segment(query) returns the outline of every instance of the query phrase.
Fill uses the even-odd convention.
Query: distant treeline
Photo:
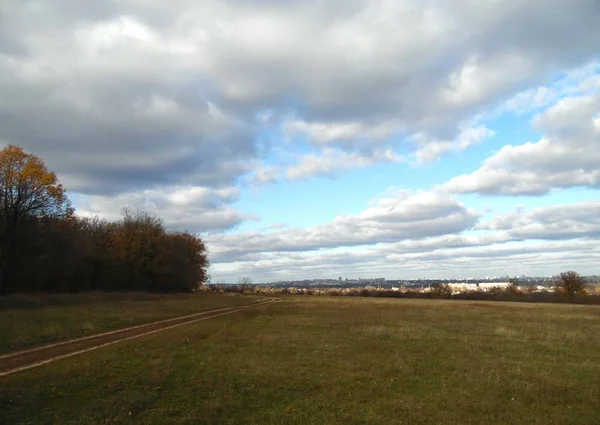
[[[309,296],[382,297],[416,299],[444,299],[482,301],[500,301],[589,304],[600,305],[600,287],[586,285],[583,279],[577,273],[570,271],[557,275],[554,279],[554,287],[552,291],[544,290],[538,292],[534,286],[520,287],[514,284],[504,287],[495,287],[488,290],[463,291],[453,292],[451,288],[445,284],[432,287],[427,291],[411,288],[404,288],[400,290],[373,287],[351,288],[332,287],[310,288],[280,287],[245,284],[230,285],[210,284],[202,286],[201,290],[206,292],[252,294],[275,296],[286,295]]]
[[[170,292],[192,291],[206,279],[208,260],[206,248],[201,238],[186,232],[168,232],[161,219],[145,213],[124,211],[124,217],[117,222],[77,217],[54,173],[49,172],[38,157],[24,152],[21,148],[11,145],[0,151],[0,294],[30,292],[131,291]]]

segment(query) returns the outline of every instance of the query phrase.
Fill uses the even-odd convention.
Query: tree
[[[430,294],[432,298],[451,298],[452,294],[452,290],[450,286],[447,284],[443,283],[436,286],[432,287]]]
[[[557,292],[570,297],[575,295],[584,294],[586,293],[585,288],[585,279],[575,271],[565,271],[554,277],[554,284],[556,292]]]
[[[63,187],[58,181],[56,174],[48,170],[42,160],[35,155],[26,153],[22,148],[11,144],[0,151],[0,294],[5,292],[6,282],[6,274],[11,265],[15,243],[20,238],[19,233],[32,223],[31,219],[67,219],[73,216],[73,210]]]
[[[66,218],[73,215],[73,210],[63,187],[58,181],[56,174],[48,170],[40,158],[32,154],[25,153],[23,148],[13,145],[9,145],[0,152],[0,212],[8,223],[20,221],[28,216],[42,218]]]
[[[22,292],[74,292],[94,290],[113,291],[192,292],[206,280],[209,261],[206,246],[199,236],[186,232],[169,232],[161,219],[145,212],[124,211],[122,221],[110,222],[97,218],[89,219],[76,217],[63,188],[54,173],[48,170],[41,159],[14,145],[10,145],[0,151],[0,294]]]
[[[244,293],[249,287],[252,283],[252,281],[250,277],[242,277],[238,279],[238,288],[240,289],[241,293]]]
[[[511,279],[509,280],[509,284],[506,288],[506,291],[511,294],[514,295],[521,295],[523,294],[519,288],[515,279]]]

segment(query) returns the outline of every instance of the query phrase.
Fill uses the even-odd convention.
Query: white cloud
[[[589,201],[573,204],[542,207],[529,210],[517,207],[514,212],[495,216],[471,229],[465,228],[430,236],[411,235],[395,242],[389,240],[364,246],[341,245],[334,248],[323,246],[317,251],[314,246],[293,252],[272,243],[280,239],[293,240],[302,234],[285,231],[279,234],[279,238],[266,238],[255,234],[256,241],[245,237],[235,241],[238,251],[226,251],[234,240],[217,237],[211,244],[216,262],[214,266],[215,275],[234,281],[236,276],[249,274],[257,279],[268,280],[326,277],[378,277],[397,278],[440,277],[444,278],[509,274],[552,275],[569,268],[588,274],[597,273],[597,265],[600,261],[600,201]],[[397,206],[402,203],[402,193],[396,192],[399,197],[397,201],[392,198],[385,198],[351,220],[377,221],[383,230],[389,217],[424,217],[429,214],[419,208],[415,209],[407,203],[404,211]],[[430,193],[417,194],[423,205],[429,205],[432,213],[438,204],[426,201],[438,196]],[[395,205],[396,212],[387,216],[385,212]],[[412,199],[412,195],[404,194],[406,200]],[[417,219],[412,225],[421,226]],[[262,243],[263,249],[254,249]]]
[[[562,78],[548,86],[543,85],[520,92],[499,106],[494,113],[499,114],[506,112],[512,112],[521,115],[546,108],[557,102],[562,98],[580,96],[592,94],[600,89],[600,62],[594,61],[580,68],[570,71]]]
[[[279,171],[278,171],[277,167],[269,166],[260,166],[255,169],[253,175],[252,182],[258,185],[264,185],[276,182],[278,178]]]
[[[532,123],[537,129],[546,132],[545,136],[538,141],[516,146],[509,145],[505,146],[485,161],[481,167],[473,173],[461,175],[450,180],[442,187],[453,192],[465,193],[474,192],[485,194],[516,195],[542,195],[554,189],[580,186],[595,188],[600,187],[600,127],[597,123],[600,106],[600,93],[597,94],[564,98],[549,108],[535,116]]]
[[[239,276],[250,275],[256,281],[297,280],[309,278],[335,278],[339,276],[351,278],[366,277],[384,277],[388,279],[445,278],[455,278],[515,275],[525,274],[531,276],[551,276],[568,269],[574,269],[584,274],[597,274],[597,264],[600,260],[600,248],[596,240],[570,240],[562,241],[509,242],[500,244],[475,247],[455,248],[399,254],[394,252],[384,243],[376,249],[366,248],[350,251],[327,250],[316,253],[309,252],[292,255],[257,254],[245,260],[213,264],[211,272],[213,276],[224,281],[235,282]]]
[[[378,142],[392,136],[395,132],[399,131],[400,124],[392,121],[368,125],[359,121],[337,122],[307,122],[303,120],[290,120],[283,125],[288,134],[293,134],[297,133],[306,134],[310,142],[317,144],[329,144],[333,142],[345,142],[358,140],[366,140],[370,142]]]
[[[488,96],[496,91],[500,91],[511,85],[517,84],[521,80],[532,73],[531,63],[528,59],[517,54],[511,53],[483,59],[479,55],[474,55],[468,58],[457,71],[453,72],[448,78],[448,82],[440,91],[440,100],[450,106],[457,107],[463,107],[484,102]],[[511,72],[505,72],[508,68]]]
[[[323,225],[313,226],[305,229],[289,228],[279,232],[261,233],[244,233],[209,236],[207,239],[217,262],[233,261],[252,253],[273,252],[302,252],[337,247],[347,247],[394,242],[409,239],[421,239],[434,236],[457,233],[474,226],[478,218],[478,213],[466,207],[451,197],[440,193],[424,192],[399,192],[394,195],[377,199],[367,208],[357,215],[340,215],[331,222]]]
[[[356,153],[350,153],[335,149],[325,148],[321,154],[308,154],[301,157],[299,163],[288,168],[286,172],[286,177],[290,179],[295,180],[315,176],[333,176],[342,171],[367,167],[377,163],[386,162],[393,162],[398,163],[404,161],[403,157],[396,154],[391,149],[383,150],[377,150],[371,153],[366,154]]]
[[[478,144],[493,136],[495,132],[482,125],[471,127],[462,126],[460,132],[454,140],[441,140],[433,139],[422,133],[417,134],[413,136],[413,140],[420,146],[415,154],[417,162],[420,164],[437,161],[443,154],[450,152],[459,152],[464,150],[473,145]]]

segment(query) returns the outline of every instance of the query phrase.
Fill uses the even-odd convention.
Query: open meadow
[[[288,423],[311,424],[598,424],[600,416],[600,306],[440,300],[296,296],[283,298],[282,302],[173,329],[0,378],[0,424],[283,424]]]
[[[217,308],[243,305],[255,300],[231,294],[181,294],[173,295],[138,293],[84,293],[86,294],[36,295],[13,295],[0,298],[0,354],[42,344],[91,335],[103,332],[204,311]]]

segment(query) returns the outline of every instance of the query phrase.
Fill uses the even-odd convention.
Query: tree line
[[[96,218],[78,217],[55,173],[49,171],[41,159],[17,146],[10,145],[0,151],[0,294],[31,292],[133,291],[170,292],[187,292],[195,290],[207,277],[208,258],[205,244],[201,238],[188,232],[172,232],[167,230],[161,219],[147,213],[124,210],[122,220],[112,222]]]

